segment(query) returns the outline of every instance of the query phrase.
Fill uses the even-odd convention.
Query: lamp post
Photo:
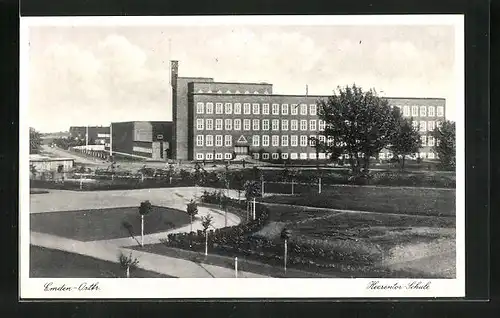
[[[290,239],[292,232],[291,234],[291,230],[284,228],[282,232],[281,233],[281,238],[284,239],[284,269],[285,273],[287,269],[287,245],[289,239]]]

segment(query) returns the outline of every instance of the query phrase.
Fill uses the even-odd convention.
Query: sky
[[[195,76],[212,77],[217,81],[264,82],[273,83],[273,92],[279,94],[304,94],[306,84],[311,95],[329,95],[339,86],[355,84],[366,90],[374,88],[384,97],[433,97],[446,98],[446,118],[454,120],[456,113],[455,29],[449,25],[405,25],[323,25],[220,25],[73,26],[29,26],[28,95],[28,123],[41,132],[67,131],[71,125],[107,125],[111,122],[139,120],[171,120],[171,93],[169,81],[169,59],[179,60],[179,76]]]

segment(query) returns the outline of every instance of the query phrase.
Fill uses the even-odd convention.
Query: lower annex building
[[[317,99],[325,99],[329,96],[295,95],[274,94],[272,83],[242,83],[216,82],[213,78],[195,77],[178,77],[179,61],[171,61],[172,105],[173,112],[172,143],[172,158],[179,160],[231,160],[234,152],[238,156],[250,156],[257,160],[296,159],[325,159],[329,154],[318,153],[309,138],[313,136],[325,140],[321,134],[326,124],[317,117]],[[411,117],[414,125],[418,127],[421,134],[422,146],[417,156],[423,159],[435,159],[436,155],[431,151],[436,140],[429,134],[445,120],[445,98],[398,98],[386,97],[391,105],[399,107],[404,117]],[[379,159],[390,159],[392,154],[384,150],[379,155]]]

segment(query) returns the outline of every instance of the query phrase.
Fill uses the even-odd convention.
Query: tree
[[[337,160],[338,157],[345,154],[349,155],[349,162],[353,173],[358,174],[362,169],[368,173],[370,157],[377,154],[388,145],[398,119],[401,115],[399,110],[391,108],[386,99],[378,97],[373,89],[365,92],[355,84],[351,87],[347,86],[343,88],[338,87],[338,92],[326,100],[318,101],[318,117],[325,122],[325,131],[326,141],[322,141],[317,138],[318,149],[330,153],[333,160]]]
[[[30,128],[30,150],[30,154],[36,154],[40,152],[41,146],[41,135],[38,131],[31,127]]]
[[[220,206],[223,211],[224,211],[225,215],[225,225],[227,228],[227,210],[229,203],[229,199],[226,195],[222,194],[220,197]]]
[[[208,230],[212,225],[213,227],[213,217],[209,214],[208,214],[204,217],[202,217],[202,221],[203,231],[205,235],[205,256],[209,255],[208,254]]]
[[[36,175],[38,171],[37,170],[36,166],[34,164],[30,164],[30,171],[33,177],[33,179],[36,179]]]
[[[404,169],[404,167],[406,156],[413,155],[418,152],[421,145],[421,140],[419,132],[417,128],[412,125],[411,120],[400,117],[399,124],[395,126],[395,129],[391,137],[390,142],[388,148],[393,154],[395,158],[401,158],[401,169]]]
[[[244,188],[245,177],[244,177],[243,173],[234,172],[232,176],[232,185],[237,189],[238,193],[238,200],[240,200],[241,192]]]
[[[198,213],[198,208],[196,203],[192,198],[191,200],[187,205],[187,209],[186,211],[190,218],[190,232],[193,232],[193,228],[192,230],[193,224],[193,219]]]
[[[261,195],[261,188],[260,184],[262,184],[258,181],[247,180],[244,185],[245,191],[245,196],[247,200],[250,200],[257,197]]]
[[[144,216],[150,213],[152,209],[152,207],[151,203],[147,200],[142,202],[141,203],[139,209],[139,213],[141,217],[141,246],[145,245],[144,244]]]
[[[126,277],[130,279],[130,270],[133,269],[137,268],[137,266],[139,262],[137,258],[133,258],[131,252],[129,256],[125,255],[121,252],[120,253],[119,258],[119,262],[121,267],[126,270]]]
[[[435,139],[435,144],[433,148],[434,152],[438,155],[438,160],[439,158],[441,168],[449,170],[455,169],[456,163],[456,128],[455,122],[449,121],[447,120],[441,123],[440,127],[436,128],[431,134]]]

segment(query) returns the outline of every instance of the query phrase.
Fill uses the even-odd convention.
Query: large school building
[[[309,137],[316,136],[320,139],[326,138],[321,134],[326,124],[318,118],[318,111],[316,103],[319,99],[325,99],[329,96],[293,95],[274,94],[272,83],[240,83],[216,82],[213,78],[195,77],[179,77],[179,61],[171,61],[172,108],[173,114],[172,158],[179,160],[227,160],[232,158],[234,152],[238,157],[250,156],[256,160],[296,159],[325,159],[329,154],[317,153]],[[400,108],[404,117],[411,117],[414,125],[421,131],[422,147],[417,155],[421,158],[435,159],[436,155],[431,151],[435,141],[429,133],[445,119],[445,98],[393,98],[387,97],[390,104]],[[378,155],[382,160],[392,157],[389,152],[383,151]]]

